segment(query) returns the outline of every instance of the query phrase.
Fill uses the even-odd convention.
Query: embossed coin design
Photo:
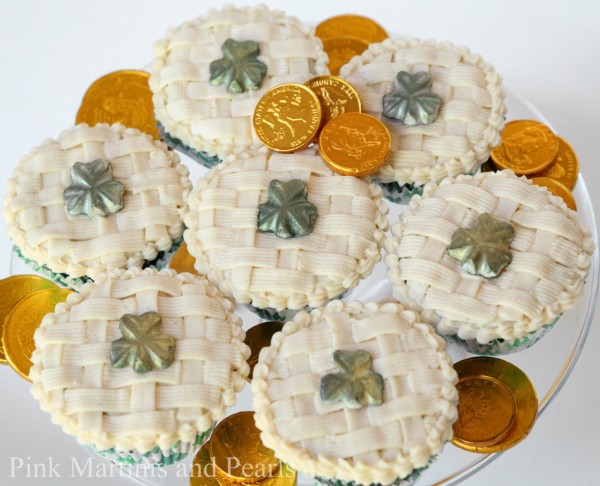
[[[574,197],[567,186],[556,180],[548,177],[532,177],[531,180],[536,185],[545,187],[553,194],[562,198],[570,209],[576,211],[577,209],[576,203]]]
[[[348,36],[344,36],[342,37],[336,37],[327,39],[323,41],[323,49],[328,54],[329,58],[328,66],[332,75],[338,75],[342,66],[348,63],[353,57],[361,54],[368,48],[369,44],[368,42],[356,37]]]
[[[22,299],[14,306],[5,320],[3,329],[2,340],[7,360],[16,372],[29,381],[29,371],[31,367],[31,357],[35,348],[34,339],[34,334],[45,315],[53,311],[57,304],[65,301],[72,290],[57,287],[48,289],[40,290],[30,294]]]
[[[457,387],[459,394],[459,419],[453,424],[454,434],[454,440],[456,444],[461,443],[471,447],[484,446],[490,446],[499,442],[507,436],[515,422],[516,410],[516,404],[513,396],[509,389],[499,380],[485,376],[467,376],[458,382]]]
[[[284,323],[282,322],[271,321],[257,324],[248,330],[244,341],[251,349],[251,354],[248,360],[250,371],[247,381],[251,382],[253,375],[253,370],[258,361],[259,354],[262,348],[270,346],[272,336],[277,332],[282,330]]]
[[[152,92],[148,86],[149,73],[137,70],[120,70],[108,74],[95,81],[88,89],[84,96],[76,117],[76,122],[92,125],[99,123],[120,123],[127,127],[136,128],[151,135],[156,139],[160,138],[155,117],[152,99]]]
[[[0,280],[0,294],[2,297],[0,300],[0,339],[2,335],[3,325],[5,320],[13,306],[17,304],[18,301],[32,293],[43,289],[58,288],[56,284],[44,278],[34,275],[16,275]],[[3,348],[0,344],[0,363],[7,364]]]
[[[194,458],[190,474],[190,486],[232,486],[239,484],[230,479],[225,477],[215,466],[215,461],[210,454],[210,442],[206,442],[200,449]],[[261,480],[256,482],[256,486],[295,486],[296,482],[296,471],[285,463],[282,463],[279,470],[275,472],[273,476]]]
[[[310,80],[305,84],[318,96],[322,109],[322,126],[336,116],[349,112],[361,112],[361,103],[357,92],[351,85],[341,78],[334,76],[318,76]]]
[[[490,154],[495,166],[501,169],[510,169],[519,175],[533,174],[542,170],[552,163],[558,151],[558,141],[556,136],[545,124],[532,120],[515,120],[507,123],[502,133],[502,144],[494,148]]]
[[[372,173],[381,167],[391,148],[391,140],[389,132],[383,123],[370,115],[359,113],[346,113],[331,120],[322,130],[319,137],[319,150],[324,161],[331,169],[339,174],[360,177],[365,176]]]
[[[511,363],[498,358],[486,357],[474,357],[455,363],[454,367],[458,374],[459,406],[459,417],[454,426],[455,435],[451,442],[455,445],[468,451],[487,454],[506,450],[523,440],[529,433],[536,419],[538,410],[538,400],[534,387],[524,372]]]
[[[554,160],[550,165],[540,172],[534,174],[530,177],[548,177],[556,180],[566,186],[567,188],[572,189],[576,182],[579,171],[578,160],[576,155],[571,146],[561,137],[557,136],[558,142],[558,151]]]
[[[389,37],[386,31],[376,22],[369,18],[357,15],[342,15],[329,18],[317,25],[315,35],[324,40],[336,37],[351,35],[359,38],[368,43],[380,42]]]
[[[169,268],[176,270],[179,273],[187,272],[196,275],[200,275],[197,271],[194,266],[196,259],[188,252],[187,246],[184,241],[180,246],[178,250],[173,254],[169,263]]]
[[[260,438],[260,432],[256,427],[254,420],[254,412],[246,411],[231,415],[218,424],[211,437],[210,444],[210,455],[214,460],[218,471],[235,482],[254,483],[277,473],[281,463],[274,455],[273,451],[264,446]],[[234,456],[238,461],[231,460]]]
[[[259,101],[254,112],[253,121],[255,131],[260,140],[268,147],[275,151],[287,153],[297,151],[306,147],[313,141],[320,127],[322,114],[321,105],[317,96],[312,90],[303,85],[292,83],[277,86],[267,91]]]

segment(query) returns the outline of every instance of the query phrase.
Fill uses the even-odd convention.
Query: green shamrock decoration
[[[453,235],[450,245],[447,250],[449,255],[460,262],[463,269],[470,274],[477,275],[490,279],[497,277],[512,260],[510,245],[514,237],[514,229],[511,224],[496,219],[487,213],[483,213],[478,218],[471,229],[458,229]]]
[[[306,235],[311,233],[317,214],[317,207],[307,200],[307,186],[302,180],[296,179],[286,182],[273,179],[270,183],[268,190],[268,201],[259,206],[258,219],[258,228],[260,232],[271,232],[281,238],[292,238]]]
[[[124,185],[119,181],[114,180],[112,176],[112,167],[108,161],[101,159],[97,159],[88,163],[76,162],[71,169],[71,184],[65,189],[63,194],[66,204],[66,210],[71,215],[77,215],[84,214],[91,218],[104,217],[117,212],[123,208]]]
[[[125,313],[120,319],[119,326],[123,337],[111,343],[111,365],[116,368],[122,368],[131,366],[136,373],[146,373],[150,371],[168,368],[173,363],[174,355],[175,341],[173,337],[161,332],[161,316],[155,312],[150,311],[139,316]]]
[[[432,81],[431,75],[426,72],[419,72],[412,74],[405,71],[400,71],[397,75],[397,83],[396,89],[392,92],[384,95],[383,100],[383,115],[389,118],[397,119],[402,123],[406,125],[415,125],[430,124],[437,118],[439,109],[442,102],[441,97],[431,91]]]
[[[379,374],[371,371],[372,357],[368,352],[363,350],[349,351],[338,350],[333,353],[333,361],[342,372],[329,374],[322,377],[320,385],[320,396],[324,403],[329,404],[342,401],[347,408],[358,409],[364,406],[375,405],[381,405],[383,401],[383,390],[384,384],[383,377]]]
[[[260,49],[258,45],[255,41],[248,41],[238,42],[232,39],[227,39],[222,46],[223,58],[211,62],[210,67],[210,84],[214,86],[225,84],[228,92],[233,94],[242,93],[249,90],[256,90],[260,88],[263,79],[267,71],[267,65],[257,59],[260,54]]]

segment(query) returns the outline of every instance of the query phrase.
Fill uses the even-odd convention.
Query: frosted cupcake
[[[447,179],[438,184],[432,183],[425,186],[423,196],[416,196],[410,201],[408,209],[392,227],[393,236],[386,241],[386,262],[395,297],[403,304],[422,312],[423,319],[434,326],[446,339],[460,343],[468,350],[478,354],[505,354],[527,348],[535,343],[551,328],[562,313],[572,307],[582,292],[594,249],[594,245],[589,232],[561,199],[523,177],[517,177],[510,170]]]
[[[260,429],[262,442],[274,451],[276,456],[299,471],[315,476],[317,484],[333,485],[378,484],[411,485],[452,436],[452,425],[457,417],[457,376],[444,349],[445,343],[430,326],[421,322],[418,314],[399,305],[333,301],[323,308],[300,313],[272,338],[271,346],[261,351],[252,382],[256,425]]]
[[[316,75],[328,74],[327,57],[323,50],[321,41],[313,35],[314,29],[279,11],[271,11],[264,5],[239,8],[229,5],[220,10],[210,10],[207,14],[168,31],[165,38],[155,44],[150,86],[154,94],[155,114],[165,138],[171,146],[181,150],[209,168],[249,148],[261,145],[252,127],[252,116],[258,101],[267,90],[282,83],[304,83]]]
[[[265,149],[241,154],[236,159],[214,168],[198,182],[189,199],[189,210],[185,217],[186,230],[184,236],[190,254],[196,258],[196,268],[240,304],[249,304],[264,318],[270,320],[285,320],[296,311],[307,307],[317,307],[355,287],[361,280],[369,275],[380,258],[380,250],[388,224],[386,216],[388,210],[379,186],[358,178],[335,174],[325,164],[314,147],[291,155],[270,152]]]
[[[61,284],[76,287],[102,273],[115,268],[139,267],[156,262],[166,252],[173,251],[180,243],[184,228],[181,213],[191,189],[187,168],[179,162],[179,157],[168,149],[166,145],[139,131],[118,125],[99,124],[92,127],[82,124],[62,132],[57,139],[47,139],[21,159],[8,183],[4,203],[4,216],[8,234],[14,243],[17,254],[39,271]]]
[[[240,319],[233,314],[233,303],[223,297],[206,279],[168,270],[149,269],[120,270],[98,276],[95,282],[84,285],[80,293],[71,295],[65,304],[58,304],[54,313],[46,315],[35,335],[36,350],[33,355],[30,376],[33,383],[32,393],[43,409],[51,414],[52,420],[80,442],[113,461],[130,464],[167,465],[182,459],[205,440],[215,424],[235,402],[235,394],[243,387],[249,368],[246,361],[251,351],[243,343],[244,336]]]
[[[357,89],[363,105],[363,111],[380,119],[389,129],[392,139],[392,149],[383,167],[373,175],[382,185],[386,198],[400,203],[415,194],[420,194],[425,183],[476,171],[480,163],[487,160],[492,148],[501,143],[500,133],[504,125],[505,104],[501,80],[492,67],[466,48],[432,41],[389,39],[377,44],[373,44],[360,56],[353,58],[339,73]]]

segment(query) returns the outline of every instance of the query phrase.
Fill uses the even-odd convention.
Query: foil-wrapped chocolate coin
[[[558,140],[556,136],[546,125],[534,120],[515,120],[507,123],[502,133],[502,143],[491,151],[491,157],[496,167],[500,169],[509,169],[519,175],[533,174],[542,170],[552,163],[558,153]]]
[[[272,336],[283,329],[284,322],[269,321],[271,322],[263,322],[256,325],[246,331],[245,344],[249,346],[251,350],[251,354],[248,360],[248,364],[250,368],[250,373],[246,380],[250,382],[253,376],[253,370],[258,361],[259,355],[262,348],[270,346]]]
[[[280,467],[281,463],[275,456],[272,450],[264,446],[260,438],[260,432],[254,423],[254,412],[247,411],[237,413],[228,417],[218,424],[211,437],[209,449],[218,471],[227,478],[234,482],[254,483],[276,474]]]
[[[572,147],[561,137],[557,136],[558,142],[558,151],[554,160],[550,165],[540,172],[534,174],[530,177],[547,177],[555,180],[561,183],[569,189],[572,189],[576,182],[579,171],[578,159]]]
[[[303,85],[292,83],[286,83],[275,87],[266,92],[259,101],[255,109],[253,120],[254,129],[258,137],[266,146],[275,151],[287,153],[300,150],[308,146],[314,139],[321,125],[322,111],[318,96],[312,90]]]
[[[187,272],[192,274],[199,275],[197,271],[194,266],[196,259],[188,252],[187,246],[185,242],[183,242],[171,258],[169,264],[169,268],[176,270],[179,273]]]
[[[315,31],[315,35],[323,40],[343,36],[351,35],[363,40],[367,43],[381,42],[389,37],[386,31],[378,23],[371,19],[363,16],[347,14],[329,18],[318,24]]]
[[[354,88],[347,82],[339,77],[326,75],[313,78],[305,84],[312,90],[313,90],[319,99],[322,109],[322,124],[324,125],[333,118],[339,115],[349,112],[361,112],[361,102],[358,94]]]
[[[0,300],[0,337],[1,339],[3,328],[3,324],[11,309],[16,305],[18,301],[32,293],[43,289],[58,288],[56,284],[44,278],[34,275],[16,275],[0,280],[0,294],[2,297]],[[7,364],[3,348],[0,344],[0,363]]]
[[[91,125],[99,123],[119,123],[127,127],[136,128],[143,132],[147,133],[158,139],[159,135],[153,107],[152,94],[148,83],[149,73],[137,70],[120,70],[108,74],[98,79],[89,87],[84,96],[76,117],[76,122]]]
[[[574,197],[568,187],[557,180],[547,177],[532,177],[531,180],[536,185],[545,187],[553,194],[562,198],[570,209],[576,211],[577,209],[576,203]]]
[[[323,49],[328,54],[329,60],[328,66],[331,74],[334,75],[338,75],[342,66],[348,63],[352,58],[361,54],[368,48],[369,43],[366,41],[356,37],[350,36],[342,36],[325,39],[323,42]]]
[[[459,378],[457,388],[459,392],[458,419],[454,425],[454,436],[451,442],[455,445],[468,451],[480,453],[490,453],[502,451],[514,446],[525,438],[533,426],[538,410],[538,400],[534,387],[524,372],[511,363],[497,358],[487,357],[475,357],[456,362],[454,366]]]
[[[35,348],[34,335],[44,316],[54,310],[57,304],[64,302],[73,291],[57,287],[37,291],[30,294],[19,301],[11,310],[5,320],[2,337],[2,342],[7,359],[9,363],[17,373],[29,381],[29,371],[32,365],[31,357]]]
[[[216,467],[214,459],[210,454],[210,441],[203,445],[194,458],[190,472],[190,486],[232,486],[241,484],[233,481],[223,476]],[[295,486],[296,482],[297,474],[295,470],[283,462],[276,474],[256,482],[256,486]],[[235,462],[235,458],[231,458],[231,462]]]
[[[343,175],[361,177],[371,174],[382,166],[391,148],[391,138],[388,130],[382,122],[370,115],[359,113],[345,113],[334,118],[323,127],[319,136],[319,148],[321,156],[326,164],[334,171]]]

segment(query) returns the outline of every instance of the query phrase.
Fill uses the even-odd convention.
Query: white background
[[[582,171],[591,190],[595,210],[600,209],[599,117],[600,113],[600,1],[479,1],[375,0],[370,2],[309,0],[290,2],[270,0],[268,4],[313,23],[341,13],[360,13],[379,21],[388,31],[467,45],[494,65],[512,91],[533,103],[551,122],[558,133],[571,143],[578,155]],[[18,158],[46,137],[55,137],[59,131],[72,125],[83,93],[97,77],[118,69],[143,67],[150,63],[152,42],[162,37],[168,27],[179,24],[225,2],[125,0],[81,1],[0,1],[0,188],[5,182]],[[528,438],[475,476],[465,481],[464,485],[561,484],[600,484],[600,359],[600,331],[597,317],[580,360],[564,389],[539,420]],[[6,367],[0,367],[0,485],[40,484],[45,485],[81,484],[82,479],[24,480],[22,470],[16,478],[10,478],[10,455],[41,462],[51,455],[64,466],[75,456],[84,462],[88,456],[41,412],[29,393],[29,385]],[[0,235],[0,278],[8,275],[10,245],[3,229]],[[89,485],[126,484],[119,480],[89,479]]]

